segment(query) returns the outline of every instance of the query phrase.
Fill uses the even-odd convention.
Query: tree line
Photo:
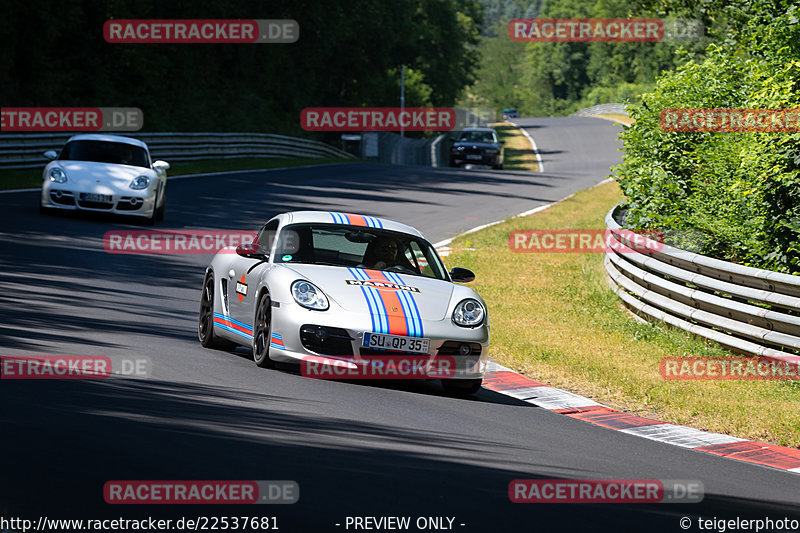
[[[401,65],[406,65],[406,106],[453,106],[463,88],[474,81],[478,61],[476,52],[483,9],[474,0],[272,0],[268,1],[240,0],[204,0],[159,2],[150,0],[64,0],[55,4],[47,0],[5,0],[0,25],[2,43],[0,105],[10,107],[68,106],[137,107],[144,111],[146,131],[242,131],[302,134],[299,118],[302,108],[318,106],[399,106]],[[109,19],[295,19],[300,25],[300,39],[293,44],[109,44],[103,38],[103,24]]]

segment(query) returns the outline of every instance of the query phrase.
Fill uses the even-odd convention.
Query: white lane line
[[[598,403],[580,396],[557,388],[546,386],[541,386],[530,389],[519,389],[502,392],[504,394],[522,399],[526,402],[548,410],[570,409],[574,408],[598,406],[605,407]]]
[[[457,235],[434,244],[433,246],[437,249],[445,246],[457,238],[471,233],[479,231],[488,227],[502,223],[505,220],[501,220],[482,225],[471,229]],[[553,204],[547,204],[546,206],[542,206],[542,208],[548,207]]]
[[[649,439],[667,443],[687,448],[694,448],[718,444],[723,444],[747,440],[718,433],[711,433],[687,427],[670,424],[656,424],[658,425],[643,426],[634,428],[622,429],[621,432]]]
[[[534,140],[530,134],[524,128],[513,122],[507,120],[506,122],[519,129],[520,129],[523,134],[530,142],[537,161],[537,166],[538,172],[544,172],[543,162],[537,146]]]
[[[487,364],[486,373],[493,372],[505,371],[517,373],[509,368],[503,366],[493,361],[489,361]]]
[[[501,220],[479,226],[458,234],[452,237],[433,244],[434,248],[438,250],[440,248],[446,246],[457,238],[486,228],[503,222],[508,219]],[[552,202],[509,217],[510,218],[517,218],[531,215],[572,198],[577,193],[572,193],[567,196],[555,202]],[[596,184],[583,190],[589,190],[612,181],[614,181],[613,178],[607,178]]]

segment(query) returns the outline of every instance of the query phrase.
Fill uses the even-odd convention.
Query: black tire
[[[503,164],[499,164],[501,165],[495,165],[493,168],[497,170],[503,170]]]
[[[40,203],[39,208],[39,213],[43,215],[49,215],[53,214],[54,210],[54,209],[43,206]]]
[[[262,368],[275,368],[275,363],[270,359],[269,354],[271,327],[271,300],[268,294],[264,293],[260,297],[256,306],[253,334],[253,358],[256,365]]]
[[[235,347],[235,343],[215,337],[213,316],[214,312],[214,278],[213,274],[208,274],[204,282],[201,298],[200,309],[198,320],[198,338],[203,347],[214,349],[231,349]]]
[[[482,379],[468,379],[462,380],[444,379],[440,381],[446,393],[458,396],[468,396],[476,393],[480,390],[482,383]]]
[[[150,216],[143,219],[143,224],[149,226],[153,226],[156,224],[157,216],[157,210],[158,209],[154,208],[152,213]]]
[[[156,213],[156,221],[163,221],[165,216],[166,204],[166,190],[164,189],[162,196],[161,205],[157,208]]]

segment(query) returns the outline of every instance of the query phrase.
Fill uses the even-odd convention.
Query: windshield
[[[285,263],[321,264],[348,267],[355,267],[394,272],[443,280],[449,280],[445,269],[431,244],[425,240],[411,235],[381,229],[335,224],[292,224],[281,230],[276,251],[275,261]]]
[[[59,156],[58,160],[81,161],[120,164],[146,168],[150,168],[149,160],[146,150],[138,146],[126,143],[91,140],[78,140],[67,143]]]
[[[462,131],[458,138],[458,142],[482,142],[495,143],[496,139],[494,133],[490,131]]]

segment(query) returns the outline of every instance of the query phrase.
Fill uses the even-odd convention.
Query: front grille
[[[446,341],[438,348],[437,355],[447,356],[470,355],[480,356],[482,349],[481,343],[453,341]],[[461,354],[460,348],[462,344],[470,345],[470,352],[467,354]]]
[[[99,209],[110,210],[114,207],[114,203],[99,202],[79,200],[78,205],[83,208],[92,209]]]
[[[322,355],[339,356],[353,356],[352,339],[345,329],[326,326],[312,325],[307,324],[300,327],[300,337],[302,345],[308,350]]]
[[[62,205],[67,205],[71,206],[75,205],[75,200],[73,194],[69,191],[57,191],[55,192],[50,192],[50,198],[52,202]]]

